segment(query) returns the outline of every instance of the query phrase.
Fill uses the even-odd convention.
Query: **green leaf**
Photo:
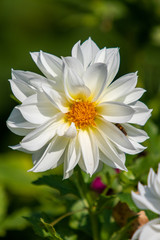
[[[149,210],[145,210],[145,212],[149,220],[152,220],[158,217],[159,216],[155,213]]]
[[[57,240],[63,240],[56,231],[55,228],[54,228],[49,224],[44,221],[42,217],[40,220],[40,222],[41,222],[43,226],[45,231],[46,231],[47,234],[48,232],[48,236],[50,239]]]
[[[46,185],[51,187],[59,191],[61,195],[72,194],[73,194],[79,197],[79,193],[78,193],[77,189],[72,181],[68,179],[62,181],[62,177],[57,175],[47,175],[45,176],[44,176],[40,178],[33,182],[33,184],[40,185]]]
[[[111,237],[113,233],[119,230],[119,227],[115,221],[113,221],[113,209],[104,209],[102,213],[101,212],[100,217],[101,233],[101,239],[104,240],[110,240]]]
[[[116,204],[117,203],[117,199],[116,195],[112,195],[108,196],[101,194],[95,203],[96,211],[98,213],[102,211],[106,208],[108,209],[112,209]]]
[[[111,240],[128,240],[129,238],[129,236],[128,236],[130,232],[132,224],[136,217],[131,217],[133,218],[130,218],[127,224],[118,231],[113,233],[110,239]]]
[[[41,214],[37,213],[38,214],[34,214],[30,217],[25,217],[25,219],[29,221],[32,225],[34,231],[36,235],[40,236],[40,237],[49,239],[54,240],[64,240],[58,235],[60,234],[57,234],[55,230],[51,225],[51,224],[46,223],[45,221],[49,221],[50,221],[49,217],[44,213]],[[43,218],[40,216],[43,215]],[[45,220],[44,219],[45,217]]]
[[[131,194],[129,193],[121,193],[117,195],[117,196],[122,203],[126,203],[131,210],[135,212],[139,211],[138,210],[138,209],[135,205],[131,197]]]
[[[0,227],[0,236],[4,236],[7,230],[14,230],[12,229],[20,230],[24,229],[28,224],[26,220],[25,220],[23,216],[25,216],[29,214],[30,212],[31,211],[27,208],[23,208],[23,209],[18,210],[14,212],[7,217],[1,222]]]

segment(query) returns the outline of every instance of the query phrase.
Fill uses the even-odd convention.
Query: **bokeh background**
[[[51,190],[44,187],[37,188],[30,183],[37,178],[37,174],[27,173],[27,169],[31,168],[32,164],[30,156],[10,150],[7,146],[17,144],[20,138],[11,133],[6,127],[6,121],[13,107],[17,104],[11,97],[11,91],[8,80],[10,78],[11,68],[19,70],[26,70],[40,73],[31,58],[29,52],[42,50],[58,56],[65,56],[70,55],[72,46],[79,40],[84,41],[90,36],[97,44],[101,49],[105,46],[110,47],[120,47],[121,60],[120,69],[117,77],[130,72],[134,72],[138,70],[139,79],[138,86],[146,89],[147,91],[142,99],[149,107],[154,109],[151,120],[152,124],[147,126],[149,131],[154,128],[155,134],[159,135],[160,123],[160,20],[160,0],[116,0],[28,0],[0,0],[0,106],[1,122],[0,127],[1,131],[0,158],[0,239],[27,239],[40,239],[35,237],[27,221],[20,216],[28,216],[31,211],[41,211],[46,209],[56,215],[64,211],[65,206],[62,205],[54,209],[49,200],[50,198]],[[59,204],[54,199],[56,206]]]

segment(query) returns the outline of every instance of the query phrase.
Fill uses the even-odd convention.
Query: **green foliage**
[[[88,220],[88,211],[89,210],[85,209],[84,202],[81,200],[77,201],[72,207],[73,208],[71,208],[74,213],[71,217],[69,222],[69,226],[73,229],[80,230],[86,233],[90,233],[92,231],[90,230],[89,232],[90,226]]]
[[[149,210],[145,210],[146,215],[150,221],[151,220],[152,220],[158,217],[156,213],[153,213],[153,212]]]
[[[54,175],[47,175],[49,176],[44,176],[33,182],[33,184],[40,185],[46,185],[51,187],[55,189],[60,192],[61,195],[69,194],[73,194],[79,197],[79,194],[76,188],[74,183],[69,179],[62,181],[62,176]]]
[[[102,194],[96,199],[95,204],[95,206],[97,214],[101,213],[104,209],[112,209],[116,204],[118,200],[116,195],[111,195],[109,196]]]
[[[45,222],[43,218],[41,218],[38,216],[34,216],[26,218],[33,226],[33,228],[36,234],[41,237],[44,238],[46,238],[52,240],[63,240],[56,231],[52,225]]]
[[[133,220],[136,218],[134,217],[131,219],[130,219],[126,225],[116,232],[113,233],[110,239],[111,240],[128,240],[130,238],[130,234],[129,234],[131,227],[133,223]]]

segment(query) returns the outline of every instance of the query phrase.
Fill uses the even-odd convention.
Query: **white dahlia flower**
[[[38,172],[45,171],[57,167],[59,164],[64,163],[64,178],[68,177],[72,174],[74,167],[78,164],[80,168],[91,175],[104,163],[112,167],[126,170],[125,163],[125,153],[134,154],[140,152],[145,148],[138,143],[145,141],[148,137],[144,131],[134,127],[130,123],[144,125],[151,113],[147,106],[138,100],[146,90],[139,88],[135,88],[137,81],[137,73],[130,73],[112,82],[118,71],[120,59],[118,48],[104,48],[100,50],[90,38],[81,45],[79,41],[72,47],[72,56],[59,58],[55,56],[41,51],[30,53],[33,59],[44,76],[39,75],[31,72],[17,71],[13,70],[10,82],[12,90],[16,98],[22,102],[22,104],[14,108],[7,122],[7,124],[11,131],[19,135],[25,136],[19,144],[13,148],[33,154],[33,161],[34,167],[29,171]]]
[[[158,218],[153,220],[148,222],[148,223],[144,225],[135,232],[131,239],[132,240],[160,240],[160,218]]]
[[[155,213],[160,214],[160,165],[159,163],[158,172],[156,175],[152,168],[150,171],[148,175],[148,184],[147,186],[143,186],[140,182],[138,185],[138,191],[139,193],[132,192],[132,198],[137,207],[141,209],[147,209],[152,211]]]

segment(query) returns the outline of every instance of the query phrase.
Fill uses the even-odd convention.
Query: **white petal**
[[[10,146],[9,146],[12,150],[16,150],[30,154],[34,153],[31,151],[26,150],[22,148],[20,144],[16,144],[18,145]]]
[[[70,126],[65,133],[64,136],[69,138],[73,138],[77,135],[77,131],[74,123],[72,122]]]
[[[104,48],[100,50],[99,50],[96,55],[94,61],[94,63],[105,63],[106,65],[107,61],[107,50],[108,49]]]
[[[28,71],[16,70],[12,69],[12,79],[20,79],[27,83],[30,83],[30,80],[33,79],[40,79],[38,78],[42,79],[44,79],[46,78],[36,73]]]
[[[69,123],[64,121],[64,123],[63,121],[61,125],[58,126],[60,127],[57,127],[56,135],[57,134],[59,136],[64,136],[65,132],[67,131],[69,127]]]
[[[95,144],[91,138],[89,134],[86,130],[82,131],[80,129],[78,136],[81,148],[83,158],[85,166],[86,169],[88,174],[92,175],[96,169],[98,165],[99,158],[98,154],[98,150]]]
[[[62,58],[65,63],[66,64],[68,68],[72,69],[72,71],[73,71],[81,77],[84,71],[82,63],[77,59],[73,57],[64,57]]]
[[[123,102],[126,104],[129,104],[136,101],[140,98],[141,98],[141,96],[147,91],[141,88],[136,88],[126,96]]]
[[[96,63],[87,68],[86,72],[84,74],[83,78],[86,86],[90,89],[91,93],[90,100],[95,101],[96,101],[102,92],[106,84],[107,74],[107,66],[105,64],[101,63]]]
[[[118,168],[118,169],[127,171],[127,169],[123,167],[123,168],[118,164],[116,163],[118,162],[114,162],[109,158],[101,151],[99,152],[100,156],[100,160],[105,164],[113,168]]]
[[[105,140],[102,135],[95,129],[94,132],[95,137],[96,141],[97,144],[102,153],[104,153],[99,156],[101,156],[101,161],[102,161],[110,166],[121,169],[122,170],[127,170],[124,164],[125,160],[121,157],[123,156],[118,153],[118,152],[111,142],[106,138]],[[103,154],[106,156],[104,157],[103,158]]]
[[[100,115],[102,116],[108,121],[116,123],[123,123],[128,121],[129,120],[130,120],[134,113],[134,110],[129,106],[121,103],[115,102],[104,102],[106,103],[102,103],[97,106],[96,109],[99,114]]]
[[[150,221],[138,229],[134,234],[131,239],[132,240],[145,240],[143,239],[150,240],[159,240],[160,238],[160,218],[156,218],[158,219],[155,219],[151,221]]]
[[[86,86],[85,85],[82,79],[74,72],[65,65],[64,74],[64,85],[66,96],[69,98],[67,99],[74,101],[72,100],[81,99],[85,99],[89,97],[90,95],[90,91],[88,87]]]
[[[146,239],[159,240],[160,238],[160,220],[157,221],[157,225],[154,221],[158,219],[155,219],[151,221],[145,225],[144,226],[144,227],[141,233],[140,234],[140,240]]]
[[[46,123],[37,128],[31,132],[25,137],[22,139],[21,143],[20,143],[23,148],[30,151],[36,151],[43,147],[43,146],[55,136],[57,128],[62,124],[61,115],[58,115]]]
[[[88,172],[86,167],[85,164],[84,160],[82,156],[82,154],[78,163],[79,167],[85,172],[87,173]]]
[[[53,104],[55,107],[64,113],[67,113],[69,110],[69,104],[66,98],[64,93],[60,92],[59,92],[54,89],[48,84],[49,85],[45,84],[42,84],[42,89],[43,87],[44,92],[48,98]]]
[[[72,57],[77,58],[82,64],[83,66],[84,63],[82,51],[80,45],[80,41],[79,41],[73,46],[72,51]]]
[[[32,91],[36,89],[40,90],[41,92],[42,90],[41,86],[42,82],[46,82],[47,80],[46,78],[40,75],[29,71],[25,71],[15,70],[12,69],[12,77],[14,81],[14,79],[19,80],[21,80],[27,84],[29,86],[27,87],[32,87]],[[29,95],[28,94],[25,96],[29,96],[35,93],[35,90],[33,93]],[[22,90],[23,92],[23,89]]]
[[[129,124],[125,123],[126,124],[122,124],[122,128],[123,126],[126,131],[128,136],[135,141],[139,142],[143,142],[147,139],[149,138],[147,134],[144,130],[139,129]]]
[[[153,211],[155,213],[160,214],[160,210],[159,199],[154,197],[151,193],[150,191],[147,191],[144,196],[142,196],[138,194],[132,193],[132,198],[137,207],[139,207],[141,209],[147,209]]]
[[[107,60],[106,62],[108,71],[107,84],[108,85],[112,82],[116,75],[119,69],[120,61],[119,49],[117,48],[109,48],[105,51],[107,51]]]
[[[59,58],[51,54],[50,54],[40,51],[40,58],[41,62],[49,74],[53,77],[60,76],[58,77],[62,76],[62,60]]]
[[[94,158],[94,173],[96,171],[99,165],[99,150],[95,140],[95,137],[93,129],[90,128],[89,130],[89,134],[92,147]]]
[[[14,95],[18,100],[22,102],[29,96],[35,94],[35,91],[30,85],[23,81],[19,79],[15,79],[13,80],[9,80],[11,87],[12,91]]]
[[[14,108],[9,117],[7,121],[7,125],[10,130],[14,133],[21,136],[25,136],[27,134],[33,129],[38,126],[35,124],[30,123],[25,120],[22,116],[20,112],[17,108]]]
[[[77,131],[74,123],[71,123],[71,125],[67,122],[63,121],[65,122],[61,124],[57,129],[57,135],[60,136],[64,136],[69,138],[73,138],[77,135]]]
[[[140,194],[141,195],[145,195],[145,191],[146,193],[145,188],[139,181],[138,183],[138,190]]]
[[[131,144],[133,145],[134,149],[135,150],[128,150],[127,153],[132,155],[137,154],[145,150],[147,147],[145,147],[140,144],[136,141],[135,141],[128,136],[127,136]],[[119,145],[119,149],[123,151],[123,147],[122,149]]]
[[[152,168],[151,167],[148,175],[147,184],[148,182],[148,187],[150,188],[154,186],[155,180],[156,175]]]
[[[143,210],[148,208],[146,207],[141,199],[142,199],[139,194],[136,193],[132,191],[131,194],[133,200],[135,204],[139,209],[143,209]]]
[[[147,108],[148,107],[140,102],[138,102],[134,105],[130,105],[135,111],[134,116],[133,114],[132,118],[127,122],[141,125],[144,125],[151,115],[152,110]]]
[[[97,46],[94,42],[95,41],[90,40],[92,39],[90,38],[84,42],[81,46],[82,53],[83,53],[84,66],[85,70],[91,62],[93,59],[94,61],[94,58],[99,50],[99,48]]]
[[[103,161],[99,161],[99,164],[95,172],[96,173],[101,172],[103,169],[103,165],[104,167]],[[100,150],[99,152],[99,158],[100,158]],[[99,160],[100,160],[100,159],[99,159]]]
[[[22,105],[16,107],[20,110],[20,111],[24,118],[28,121],[34,124],[42,124],[47,121],[57,113],[58,111],[49,101],[44,94],[36,94],[29,97],[24,101]]]
[[[67,179],[68,178],[73,174],[73,170],[72,170],[68,172],[67,173],[64,167],[63,176],[63,180]]]
[[[102,96],[100,100],[100,102],[113,101],[114,101],[118,99],[123,96],[125,96],[134,89],[137,83],[137,73],[130,73],[121,77],[115,81],[108,87],[104,89],[104,94],[102,94]]]
[[[158,174],[155,174],[155,173],[152,168],[151,168],[148,175],[148,186],[153,194],[153,196],[154,194],[156,198],[160,198],[160,184],[158,176]]]
[[[40,52],[34,52],[30,53],[33,60],[36,64],[37,66],[40,70],[47,78],[52,79],[53,79],[53,76],[49,74],[43,65],[40,58]]]
[[[121,148],[122,151],[127,153],[127,152],[131,150],[135,150],[135,149],[126,136],[113,124],[103,119],[97,118],[96,121],[97,127],[98,129],[101,133],[104,138],[108,138],[114,143],[119,147],[117,148]]]
[[[54,79],[54,77],[61,73],[61,68],[62,68],[61,64],[61,59],[60,59],[57,57],[56,56],[45,53],[39,52],[32,52],[31,55],[32,58],[38,67],[45,76],[50,79]]]
[[[100,50],[96,55],[94,62],[94,63],[99,62],[105,63],[107,66],[108,71],[107,86],[110,84],[116,75],[118,71],[119,67],[120,59],[119,53],[119,49],[117,48],[107,48],[109,49],[103,48],[105,49]]]
[[[67,157],[66,157],[64,165],[65,165],[65,172],[67,173],[74,169],[74,168],[77,164],[78,163],[81,156],[81,154],[80,147],[78,142],[78,138],[73,138],[75,139],[71,139],[68,145]]]
[[[31,169],[28,171],[38,172],[42,172],[53,168],[57,166],[58,162],[60,159],[65,150],[66,146],[68,142],[68,140],[67,138],[59,137],[55,137],[50,143],[47,147],[44,152],[41,152],[42,155],[40,159],[35,162],[37,162],[35,166]]]

